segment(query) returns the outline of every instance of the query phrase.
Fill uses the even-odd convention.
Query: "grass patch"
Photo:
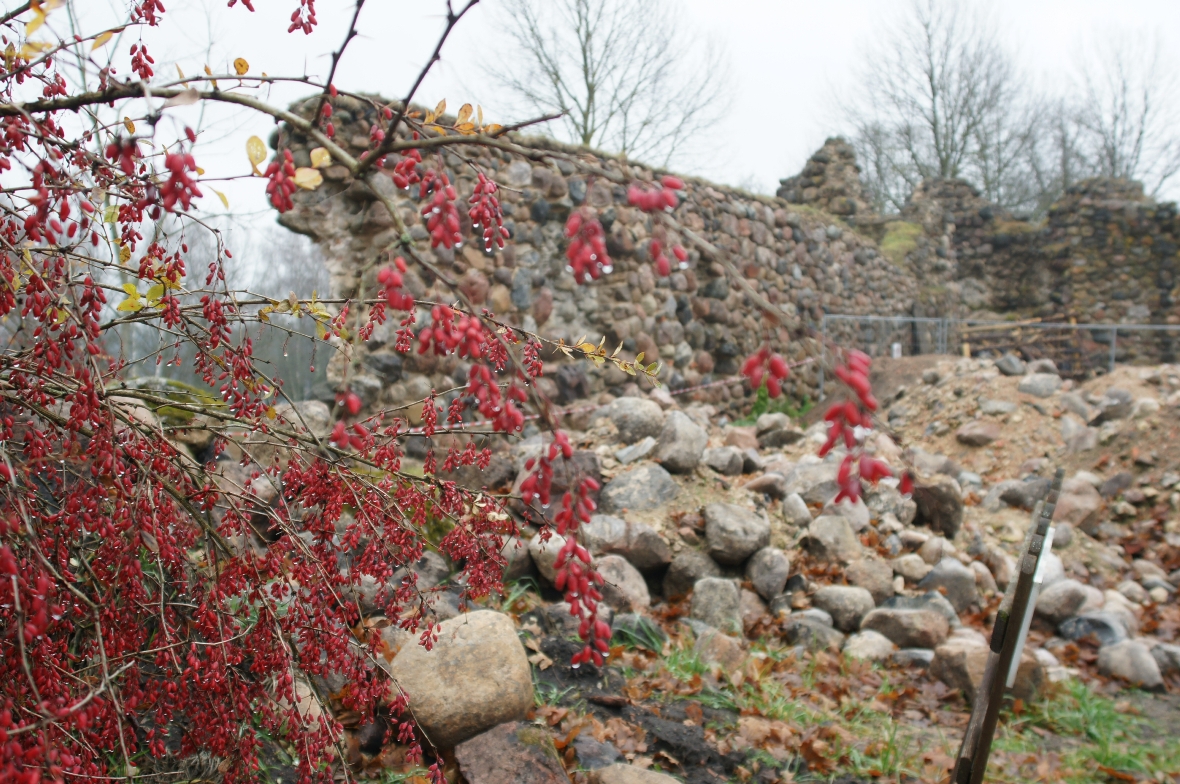
[[[784,395],[772,400],[769,395],[765,382],[757,391],[755,401],[748,415],[735,421],[734,424],[740,426],[750,426],[755,424],[758,417],[766,413],[784,413],[794,421],[806,414],[815,404],[805,395],[801,403],[797,406],[788,398]]]
[[[899,266],[903,264],[907,255],[917,248],[917,239],[925,233],[919,224],[903,221],[895,221],[885,224],[885,234],[880,243],[880,250],[890,261]]]

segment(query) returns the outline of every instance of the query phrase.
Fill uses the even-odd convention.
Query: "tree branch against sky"
[[[687,142],[721,117],[727,108],[728,59],[711,41],[682,27],[673,6],[664,1],[616,0],[507,0],[501,25],[511,37],[519,57],[487,67],[490,77],[513,96],[526,114],[564,112],[560,134],[571,142],[610,150],[665,166],[683,151]]]

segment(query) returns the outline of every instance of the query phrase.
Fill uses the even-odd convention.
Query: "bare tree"
[[[727,108],[728,67],[723,52],[712,42],[683,28],[676,9],[666,0],[506,0],[504,25],[520,55],[516,60],[489,66],[489,74],[531,111],[564,113],[561,123],[570,142],[618,151],[628,156],[666,166],[692,137],[715,121]]]
[[[1075,108],[1075,121],[1079,131],[1079,143],[1090,169],[1096,174],[1142,181],[1148,194],[1158,195],[1167,182],[1180,171],[1180,111],[1176,99],[1178,84],[1174,69],[1162,60],[1158,41],[1153,44],[1137,38],[1113,35],[1084,55],[1080,67],[1080,97]]]
[[[891,26],[867,52],[857,92],[843,110],[855,128],[854,144],[864,165],[870,190],[879,207],[899,209],[919,180],[930,177],[963,177],[977,181],[990,199],[1015,205],[1029,201],[1017,170],[1023,169],[1033,136],[1028,124],[1035,117],[1020,90],[1012,61],[1001,45],[994,27],[979,13],[965,12],[960,5],[930,0],[915,0],[910,13]]]

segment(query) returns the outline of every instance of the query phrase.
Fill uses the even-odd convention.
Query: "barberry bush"
[[[465,601],[475,601],[501,590],[504,542],[521,524],[502,498],[465,491],[438,475],[463,465],[486,466],[491,454],[469,444],[426,456],[422,477],[402,469],[409,424],[396,413],[370,409],[344,377],[328,427],[317,427],[254,353],[255,336],[268,330],[295,333],[312,323],[316,342],[346,357],[388,319],[397,319],[397,351],[460,355],[472,365],[464,392],[445,410],[433,394],[423,402],[421,438],[477,421],[493,434],[518,435],[529,407],[549,434],[519,491],[527,519],[564,538],[556,576],[586,641],[574,663],[603,663],[611,630],[596,616],[602,582],[576,532],[595,510],[596,481],[577,476],[560,498],[552,498],[554,468],[571,465],[572,446],[537,387],[546,354],[616,366],[657,383],[658,365],[609,353],[602,343],[545,341],[474,307],[399,225],[399,239],[370,271],[378,286],[347,299],[321,299],[304,291],[276,301],[232,288],[225,272],[233,250],[199,218],[198,201],[216,192],[197,161],[199,134],[190,128],[168,137],[160,120],[172,107],[217,101],[274,118],[317,142],[308,168],[281,149],[269,160],[261,139],[246,142],[247,157],[273,209],[290,211],[299,191],[317,189],[326,165],[344,166],[353,178],[385,177],[417,194],[433,247],[476,241],[493,253],[506,238],[496,183],[486,171],[462,204],[439,156],[449,146],[480,145],[521,152],[506,132],[466,104],[454,117],[413,109],[414,92],[378,110],[368,150],[356,157],[335,142],[333,80],[290,79],[320,93],[317,110],[308,118],[265,103],[262,87],[282,79],[256,74],[239,58],[230,73],[160,76],[135,31],[169,20],[159,0],[131,0],[119,26],[85,32],[52,22],[64,0],[33,0],[0,16],[4,60],[0,78],[0,327],[6,340],[0,358],[0,781],[35,783],[174,772],[235,782],[256,780],[266,739],[281,738],[296,752],[302,781],[334,779],[347,759],[340,726],[315,686],[317,675],[349,683],[339,698],[345,710],[366,717],[379,708],[392,718],[390,736],[410,746],[410,761],[427,762],[404,698],[375,664],[386,651],[357,598],[365,582],[400,583],[381,599],[381,616],[431,645],[435,635],[428,599],[410,568],[432,547],[460,567]],[[630,203],[654,217],[648,260],[661,276],[694,260],[681,242],[717,258],[721,254],[674,221],[683,181],[667,176],[658,183],[627,183]],[[612,269],[598,215],[586,207],[569,216],[567,257],[577,282],[589,284]],[[411,264],[453,287],[451,302],[417,302],[403,284]],[[782,359],[768,348],[746,362],[751,382],[778,383],[787,373]],[[137,383],[144,367],[183,364],[195,383],[174,386]],[[290,34],[315,35],[315,0],[291,0]],[[837,436],[865,424],[871,395],[832,419]],[[120,339],[129,327],[153,333],[157,348],[138,356]],[[842,473],[851,498],[855,474],[870,481],[885,469],[862,458]],[[347,37],[333,58],[332,72],[364,20],[359,1]],[[198,269],[188,246],[198,238],[216,253]],[[445,37],[477,0],[447,8]],[[250,0],[230,0],[236,14],[254,11]],[[397,224],[396,205],[374,188]]]

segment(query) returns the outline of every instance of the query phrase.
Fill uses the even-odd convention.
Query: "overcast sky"
[[[860,50],[891,16],[903,13],[911,0],[825,0],[821,2],[774,0],[672,0],[683,7],[685,22],[716,37],[730,51],[733,79],[733,114],[708,141],[711,151],[682,170],[772,193],[779,179],[796,173],[827,135],[841,132],[833,96],[851,87]],[[173,0],[161,28],[147,36],[153,54],[162,64],[174,60],[188,73],[198,72],[206,62],[223,73],[235,57],[246,57],[255,73],[326,75],[330,52],[339,44],[354,6],[352,0],[317,0],[320,27],[308,38],[284,33],[295,0],[255,0],[258,13],[227,7],[225,0]],[[1180,0],[989,0],[1000,28],[1031,80],[1061,81],[1085,42],[1115,31],[1157,38],[1165,52],[1180,51]],[[397,97],[404,93],[435,43],[442,21],[443,0],[370,0],[362,12],[361,37],[351,45],[335,81],[340,87]],[[498,0],[483,0],[453,35],[418,97],[426,104],[445,97],[452,108],[468,101],[482,104],[490,121],[502,119],[504,103],[478,75],[481,61],[495,63],[512,54],[499,49],[505,39],[496,26]],[[216,108],[203,118],[207,132],[199,160],[211,175],[248,172],[244,143],[252,133],[266,138],[272,127],[263,117]],[[236,212],[246,209],[262,211],[260,182],[238,181],[225,186]],[[276,89],[270,100],[283,104],[305,91],[292,87]],[[1180,197],[1180,182],[1165,195]],[[207,210],[220,206],[206,198]]]

